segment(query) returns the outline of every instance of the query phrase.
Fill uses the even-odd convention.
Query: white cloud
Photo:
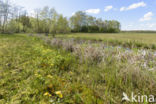
[[[126,7],[122,7],[121,6],[120,11],[122,11],[126,10]]]
[[[75,12],[73,12],[72,15],[73,17],[75,14]]]
[[[155,27],[156,25],[156,24],[147,24],[148,27],[151,28]]]
[[[114,7],[110,5],[111,6],[106,6],[104,10],[106,12],[112,9]]]
[[[128,10],[135,9],[139,7],[145,7],[147,5],[143,2],[138,2],[140,3],[135,3],[131,5],[127,8]]]
[[[137,3],[133,3],[135,4],[130,5],[127,7],[122,7],[121,6],[120,11],[123,11],[135,9],[141,7],[145,7],[146,5],[147,4],[143,2],[139,2]]]
[[[99,9],[89,9],[84,12],[92,14],[96,14],[100,13],[101,10]]]
[[[141,21],[148,21],[152,19],[153,13],[151,12],[149,12],[145,14],[140,20]]]

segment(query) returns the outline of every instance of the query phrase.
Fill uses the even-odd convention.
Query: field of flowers
[[[129,104],[128,102],[122,102],[122,97],[123,92],[129,95],[133,92],[139,94],[156,94],[156,53],[154,50],[140,49],[133,49],[117,46],[109,46],[97,41],[79,39],[75,38],[54,38],[41,35],[20,35],[0,35],[0,92],[0,104],[10,103],[15,104],[34,104],[38,103],[43,104],[118,104],[122,103]]]

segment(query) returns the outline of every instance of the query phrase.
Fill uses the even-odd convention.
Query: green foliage
[[[94,17],[88,15],[84,12],[81,11],[77,12],[70,18],[70,20],[72,32],[82,32],[97,33],[104,33],[106,32],[111,33],[115,33],[120,32],[120,24],[119,22],[114,20],[110,21],[104,21],[101,19],[97,19]]]
[[[57,56],[56,56],[54,64],[55,67],[59,69],[59,71],[68,71],[72,69],[73,65],[75,62],[75,58],[71,57],[73,56],[69,54],[69,55],[64,56],[64,57],[59,55]]]
[[[27,33],[41,33],[52,34],[55,38],[55,34],[61,33],[63,34],[73,32],[78,32],[97,33],[101,33],[108,32],[112,33],[116,32],[120,32],[120,23],[117,21],[111,20],[113,21],[104,21],[101,19],[97,19],[94,17],[88,15],[84,12],[80,11],[76,12],[70,19],[68,19],[61,14],[58,14],[54,8],[50,8],[47,6],[46,6],[42,9],[36,9],[31,17],[26,11],[24,11],[20,10],[20,9],[9,4],[5,4],[5,6],[9,5],[10,6],[6,7],[6,11],[1,8],[4,13],[2,13],[2,17],[5,19],[4,22],[2,18],[0,21],[0,33],[18,33],[22,32]],[[15,11],[10,11],[12,9]],[[7,11],[8,9],[8,13]]]
[[[21,29],[22,31],[23,25],[19,22],[18,22],[15,20],[11,20],[9,23],[9,24],[6,31],[8,33],[15,33],[20,32]]]
[[[58,17],[57,26],[56,32],[59,33],[69,33],[70,31],[70,29],[67,19],[61,15]]]
[[[28,16],[24,15],[23,15],[19,17],[19,21],[22,25],[23,27],[22,32],[26,32],[28,31],[26,30],[31,28],[31,24],[30,19]]]

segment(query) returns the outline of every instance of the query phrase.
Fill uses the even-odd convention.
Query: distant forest
[[[120,31],[124,33],[124,32],[128,33],[126,32],[134,33],[132,32],[137,33],[156,33],[156,31],[152,30],[131,30],[127,31]]]
[[[109,32],[111,33],[116,32],[120,32],[120,29],[121,27],[119,22],[115,20],[103,20],[100,18],[98,18],[98,19],[92,16],[86,14],[85,12],[81,11],[76,12],[76,13],[69,18],[65,17],[61,14],[58,14],[56,10],[54,8],[50,8],[47,6],[41,9],[35,9],[33,15],[30,16],[28,12],[27,11],[22,9],[23,8],[12,4],[9,0],[0,0],[0,33],[22,33],[20,32],[29,33],[46,33],[51,34],[64,33],[77,32],[96,33],[105,33]]]

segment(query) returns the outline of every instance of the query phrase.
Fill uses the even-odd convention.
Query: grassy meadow
[[[138,2],[131,0],[124,2],[116,0],[95,0],[93,1],[71,0],[5,0],[0,0],[0,104],[147,104],[156,103],[156,26],[154,5],[156,5],[152,0],[135,0]],[[133,29],[137,31],[127,31]],[[100,5],[104,3],[104,7]],[[97,9],[92,5],[96,5]],[[126,29],[126,31],[121,31]]]
[[[72,33],[68,35],[58,35],[58,37],[71,38],[76,38],[85,39],[92,40],[103,41],[108,44],[110,43],[112,45],[122,45],[126,47],[130,47],[135,48],[133,47],[140,48],[140,47],[147,48],[151,48],[156,49],[156,33],[142,33],[128,32],[125,32],[121,33],[80,33],[72,34]]]
[[[135,33],[105,34],[82,34],[57,35],[55,39],[50,36],[27,34],[0,35],[0,104],[122,104],[132,104],[128,102],[122,102],[122,97],[123,91],[129,95],[133,92],[137,94],[156,94],[156,54],[154,50],[150,50],[142,48],[128,50],[125,48],[119,48],[117,42],[131,42],[135,41],[142,43],[148,46],[152,44],[155,45],[156,43],[156,33]],[[106,41],[110,41],[116,43],[113,47],[108,47],[108,44],[103,44],[101,40]],[[89,41],[93,39],[100,40],[100,42],[98,41]],[[145,104],[149,104],[144,100],[142,103]]]

